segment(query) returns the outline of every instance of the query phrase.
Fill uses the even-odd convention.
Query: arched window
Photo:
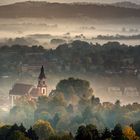
[[[46,89],[43,89],[42,93],[43,91],[43,94],[46,94]]]

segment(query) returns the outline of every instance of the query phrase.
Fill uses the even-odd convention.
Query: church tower
[[[44,67],[42,66],[40,74],[38,78],[38,86],[37,87],[39,91],[39,95],[43,96],[41,95],[46,96],[47,96],[47,88],[46,77],[44,71]]]

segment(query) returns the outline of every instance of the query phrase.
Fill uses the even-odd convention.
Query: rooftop
[[[12,89],[12,91],[11,89],[9,94],[14,95],[21,95],[19,96],[24,95],[25,95],[31,91],[34,86],[32,85],[20,83],[18,83],[14,85]]]

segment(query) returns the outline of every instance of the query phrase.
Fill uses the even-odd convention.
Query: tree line
[[[17,124],[11,125],[4,125],[0,127],[0,139],[3,140],[140,140],[140,138],[134,130],[132,125],[123,127],[119,124],[116,124],[114,128],[111,130],[107,128],[100,130],[94,125],[93,124],[83,125],[79,126],[76,132],[76,134],[72,134],[71,132],[59,132],[53,129],[49,122],[41,120],[38,120],[34,125],[34,126],[27,129],[22,125],[24,124],[18,125]]]
[[[45,49],[41,46],[32,46],[32,47],[16,45],[10,46],[6,46],[0,47],[0,58],[2,61],[0,62],[1,68],[1,69],[0,73],[7,72],[11,72],[16,73],[20,66],[22,61],[22,64],[33,65],[38,65],[38,63],[46,62],[44,63],[47,64],[47,68],[48,72],[63,73],[68,72],[75,73],[73,72],[82,73],[92,73],[90,74],[99,73],[104,73],[107,71],[115,72],[119,73],[120,72],[124,74],[126,70],[127,69],[139,72],[140,64],[139,65],[140,57],[139,55],[140,51],[140,45],[132,46],[121,44],[117,42],[109,42],[105,44],[102,45],[98,44],[94,44],[82,41],[77,40],[70,43],[67,43],[60,45],[55,49]],[[7,64],[5,67],[5,63]]]

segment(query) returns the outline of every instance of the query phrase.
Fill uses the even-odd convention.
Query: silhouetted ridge
[[[105,5],[93,4],[83,3],[85,4],[79,3],[68,4],[64,3],[56,3],[38,2],[28,2],[17,3],[9,5],[1,6],[0,7],[0,18],[10,18],[27,17],[42,18],[40,17],[49,18],[73,18],[78,17],[78,18],[82,17],[97,18],[126,18],[135,17],[140,18],[140,9],[116,7],[111,5]]]

